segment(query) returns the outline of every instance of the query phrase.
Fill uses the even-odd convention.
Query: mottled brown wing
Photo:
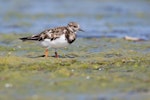
[[[39,39],[39,41],[43,40],[47,38],[48,39],[54,40],[58,38],[63,34],[65,34],[66,30],[67,31],[66,27],[56,27],[58,28],[48,29],[42,32],[38,35]]]

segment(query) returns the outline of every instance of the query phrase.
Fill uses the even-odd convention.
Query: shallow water
[[[56,0],[20,0],[1,0],[0,3],[0,29],[0,33],[28,33],[35,34],[40,32],[47,28],[65,25],[69,22],[71,21],[75,21],[79,23],[80,23],[81,27],[87,32],[85,33],[79,33],[79,37],[102,37],[100,36],[109,37],[123,37],[127,35],[129,36],[138,37],[146,39],[150,39],[150,19],[149,21],[150,13],[149,11],[150,7],[150,1],[148,0],[60,0],[62,1]]]

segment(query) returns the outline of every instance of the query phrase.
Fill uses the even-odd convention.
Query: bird
[[[44,57],[48,57],[49,52],[49,48],[51,48],[55,49],[55,57],[57,58],[59,57],[57,51],[57,49],[62,48],[64,48],[68,46],[74,42],[76,40],[77,36],[77,31],[81,31],[83,32],[85,31],[81,29],[79,24],[75,22],[69,22],[68,25],[64,26],[61,26],[47,29],[43,31],[38,34],[26,37],[19,38],[20,40],[25,41],[38,41],[41,46],[45,48]]]

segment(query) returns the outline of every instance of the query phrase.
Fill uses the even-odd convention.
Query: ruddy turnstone
[[[27,37],[19,38],[23,41],[31,40],[35,41],[39,41],[40,45],[46,48],[45,51],[45,55],[43,56],[48,57],[48,49],[50,48],[54,48],[55,50],[55,57],[58,57],[57,50],[58,48],[62,48],[67,46],[73,43],[76,39],[76,32],[79,31],[84,31],[80,28],[79,24],[78,24],[75,22],[71,22],[66,26],[58,27],[45,30],[42,32],[36,35],[31,36]]]

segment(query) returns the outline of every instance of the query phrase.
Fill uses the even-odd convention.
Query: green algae
[[[150,78],[149,80],[150,72],[150,53],[150,49],[149,45],[150,41],[135,42],[127,41],[123,39],[109,38],[92,38],[88,39],[80,38],[72,45],[70,47],[59,50],[60,58],[57,59],[53,57],[53,50],[50,50],[50,55],[48,58],[40,57],[43,53],[43,49],[39,47],[33,43],[29,42],[23,42],[17,39],[24,35],[17,34],[1,34],[0,49],[1,50],[0,57],[0,93],[3,95],[0,95],[0,99],[9,99],[36,100],[49,99],[49,98],[62,100],[68,98],[75,98],[79,99],[83,97],[92,99],[97,98],[101,98],[100,94],[105,95],[104,99],[110,98],[112,99],[116,99],[120,98],[124,99],[127,97],[132,97],[134,93],[136,96],[132,98],[144,99],[149,97],[150,90],[149,86]],[[61,99],[59,95],[63,95]],[[122,94],[127,95],[122,97]]]

